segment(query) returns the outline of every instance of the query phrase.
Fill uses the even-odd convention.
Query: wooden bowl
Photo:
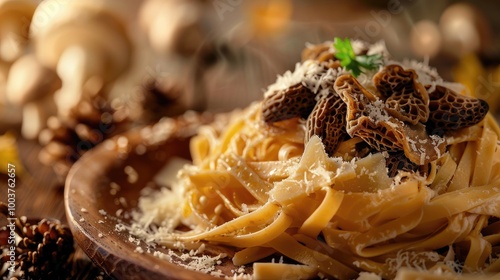
[[[193,135],[193,131],[186,131],[186,126],[177,122],[172,133],[168,132],[161,136],[144,135],[145,130],[152,131],[151,127],[135,130],[113,138],[104,142],[87,153],[73,166],[68,175],[65,187],[65,205],[68,222],[77,243],[94,262],[110,275],[118,279],[218,279],[212,276],[184,268],[179,265],[154,256],[150,253],[146,252],[147,248],[142,241],[140,245],[128,241],[130,236],[127,230],[119,232],[115,228],[118,223],[126,224],[131,220],[124,218],[122,214],[136,208],[141,189],[148,184],[170,159],[178,156],[189,160],[189,139]],[[228,259],[218,268],[228,275],[232,275],[231,269],[236,269]],[[137,178],[131,178],[130,169],[136,172]],[[143,250],[143,254],[137,251],[139,245]],[[154,250],[166,252],[166,249],[158,248]],[[226,253],[231,254],[232,250],[228,249]],[[165,138],[158,141],[153,138]]]

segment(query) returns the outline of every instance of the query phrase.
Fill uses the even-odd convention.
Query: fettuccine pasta
[[[169,189],[140,201],[141,216],[135,220],[144,226],[158,224],[151,240],[161,245],[211,243],[238,248],[231,261],[237,266],[252,265],[254,279],[305,279],[310,278],[355,279],[370,275],[386,279],[454,279],[458,277],[500,277],[500,129],[492,116],[488,115],[475,124],[434,134],[424,129],[425,138],[409,139],[409,145],[378,150],[364,134],[343,135],[334,148],[328,149],[327,136],[316,133],[310,134],[309,119],[299,116],[271,122],[264,120],[263,112],[264,102],[257,102],[243,110],[234,112],[223,123],[202,127],[191,143],[192,164],[180,170],[177,183]],[[389,157],[396,152],[407,155],[417,151],[406,150],[415,141],[424,142],[433,143],[436,156],[428,159],[423,151],[412,163],[413,169],[398,168],[394,174],[388,172]],[[352,77],[339,68],[335,77],[319,87],[316,102],[327,90],[335,92],[340,79]],[[422,81],[427,75],[417,70],[418,78],[428,93],[441,85]],[[151,199],[158,200],[169,197],[162,209],[151,207]],[[284,262],[263,262],[268,256],[284,256]],[[359,82],[365,90],[376,94],[376,85]],[[365,73],[356,80],[374,76],[384,70],[379,69],[373,73]],[[430,126],[429,121],[420,122],[414,126]],[[405,127],[413,127],[407,121],[397,121]],[[408,71],[411,63],[400,66]],[[387,120],[397,118],[391,113]],[[383,65],[390,65],[386,58]],[[307,72],[300,77],[309,77]]]

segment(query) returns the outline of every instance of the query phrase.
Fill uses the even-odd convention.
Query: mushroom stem
[[[23,34],[20,34],[21,29],[19,24],[22,24],[19,19],[10,17],[9,19],[4,19],[0,25],[0,58],[5,61],[13,61],[19,57],[22,53],[27,40]]]
[[[57,73],[62,81],[62,87],[57,93],[55,97],[59,115],[64,117],[68,116],[70,110],[76,106],[81,101],[84,96],[84,84],[94,75],[100,76],[104,69],[104,60],[100,57],[99,52],[95,52],[90,48],[76,45],[67,48],[62,54],[57,66]]]
[[[24,105],[22,109],[23,117],[22,115],[23,120],[22,125],[21,132],[24,138],[29,139],[36,139],[42,129],[46,127],[46,123],[48,119],[56,109],[54,100],[52,95],[47,95],[37,102],[31,102]]]
[[[5,104],[7,105],[2,105],[0,108],[0,134],[2,134],[8,131],[13,129],[17,130],[19,127],[21,123],[22,119],[22,112],[18,106],[10,104]]]

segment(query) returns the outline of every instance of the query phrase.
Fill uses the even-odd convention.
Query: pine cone
[[[70,113],[69,117],[64,119],[53,116],[47,122],[47,128],[42,131],[39,136],[39,141],[42,146],[39,158],[42,163],[52,167],[62,183],[72,165],[86,152],[105,140],[134,126],[154,123],[166,116],[176,116],[186,111],[186,107],[179,102],[181,94],[180,88],[169,83],[161,83],[157,80],[149,80],[135,96],[123,104],[117,99],[110,102],[100,93],[89,95],[76,106]]]
[[[130,110],[134,113],[134,119],[137,123],[146,124],[154,123],[165,117],[173,117],[181,114],[187,110],[186,106],[182,104],[181,97],[183,95],[183,91],[179,86],[168,81],[161,81],[157,79],[151,79],[146,82],[136,94],[135,99],[137,104],[130,104],[135,107]]]
[[[43,147],[39,155],[39,159],[43,164],[51,166],[63,182],[70,168],[83,154],[108,138],[127,129],[131,125],[124,108],[114,109],[101,96],[95,96],[90,99],[83,100],[80,104],[71,111],[68,119],[63,119],[56,117],[49,118],[47,125],[48,127],[40,133],[39,142]]]
[[[59,221],[43,219],[41,220],[30,220],[25,217],[21,217],[15,221],[15,232],[19,241],[17,243],[15,247],[15,272],[10,274],[9,270],[1,272],[3,277],[11,276],[27,279],[66,279],[69,274],[70,263],[74,250],[73,236],[68,227],[61,225]],[[7,243],[5,238],[1,238],[2,258],[2,265],[10,259],[9,253],[9,249],[12,245]],[[11,229],[6,227],[0,228],[0,236],[3,237],[10,234]],[[6,214],[4,208],[5,204],[2,204],[1,208],[4,215]]]

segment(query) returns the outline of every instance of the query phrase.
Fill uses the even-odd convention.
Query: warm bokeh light
[[[468,53],[479,51],[484,44],[489,40],[489,35],[488,24],[485,22],[484,15],[471,5],[461,3],[452,5],[445,10],[441,16],[439,23],[440,28],[443,38],[445,50],[450,53],[459,57]]]
[[[293,10],[292,0],[274,0],[272,1],[256,1],[251,3],[249,11],[250,15],[250,22],[255,35],[258,36],[268,36],[279,35],[287,25],[291,18]]]
[[[441,35],[439,31],[438,26],[433,22],[429,20],[423,20],[416,23],[411,33],[411,43],[413,50],[415,54],[421,57],[433,57],[438,54],[441,46]]]

